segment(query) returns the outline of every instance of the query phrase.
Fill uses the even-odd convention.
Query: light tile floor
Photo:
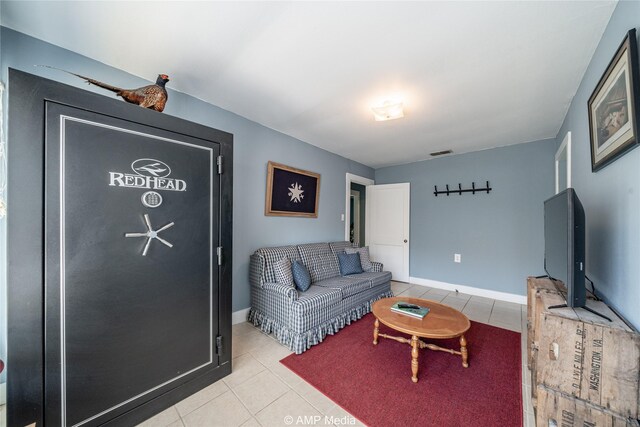
[[[140,425],[146,427],[246,426],[287,426],[287,416],[300,421],[307,417],[307,425],[332,425],[330,420],[335,420],[335,425],[350,425],[352,418],[356,425],[362,425],[349,414],[295,374],[279,363],[279,360],[292,353],[270,336],[263,333],[248,323],[233,325],[233,373],[220,381],[191,396]],[[392,282],[392,289],[395,295],[418,297],[440,301],[462,311],[472,320],[522,333],[522,386],[524,427],[535,427],[529,391],[531,378],[526,365],[526,306],[416,285],[397,282]],[[469,420],[469,425],[473,425],[473,420]]]
[[[282,365],[278,361],[292,353],[270,336],[263,333],[248,323],[233,325],[232,374],[189,397],[142,423],[138,427],[168,427],[259,426],[268,427],[296,425],[362,425],[347,412],[302,379]],[[523,427],[536,427],[529,393],[531,377],[526,365],[526,306],[416,285],[397,282],[392,282],[392,289],[395,295],[418,297],[440,301],[461,311],[472,320],[515,331],[521,332],[522,369]],[[0,407],[0,416],[5,408]],[[473,420],[469,420],[469,425],[473,425]]]

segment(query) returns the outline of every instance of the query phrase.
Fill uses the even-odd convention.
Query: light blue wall
[[[248,263],[250,254],[259,247],[299,243],[344,240],[344,224],[340,219],[345,210],[345,174],[350,173],[373,179],[373,169],[318,148],[198,99],[169,89],[169,100],[164,113],[226,131],[234,134],[233,261],[233,311],[250,307],[248,275]],[[46,64],[89,76],[111,84],[123,87],[137,87],[149,83],[137,77],[78,54],[52,45],[6,28],[2,28],[1,40],[2,80],[7,82],[7,68],[11,67],[108,96],[114,95],[93,86],[88,86],[81,80],[61,72],[33,66],[35,64]],[[268,217],[264,215],[267,164],[269,160],[316,172],[321,174],[319,213],[318,219],[298,218]],[[157,76],[145,76],[152,80]],[[12,161],[9,155],[9,168]]]
[[[636,327],[640,327],[640,149],[635,149],[596,173],[591,172],[587,102],[589,97],[629,29],[640,27],[640,1],[620,1],[616,8],[581,82],[556,139],[559,146],[568,130],[572,132],[572,183],[585,209],[587,224],[587,249],[586,272],[595,283],[600,295]]]
[[[526,295],[526,276],[543,274],[543,201],[554,193],[554,155],[556,148],[555,139],[541,141],[440,158],[398,166],[377,169],[375,175],[376,184],[409,182],[411,187],[410,260],[410,276],[521,295]],[[468,188],[474,180],[477,187],[482,187],[488,179],[492,188],[490,194],[434,195],[434,185],[441,191],[447,183],[451,189],[461,183],[463,188]],[[461,253],[462,263],[454,263],[454,253]]]

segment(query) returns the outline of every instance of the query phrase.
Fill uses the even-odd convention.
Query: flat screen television
[[[550,198],[544,202],[544,242],[545,247],[544,260],[545,271],[551,279],[564,283],[567,289],[566,304],[570,307],[585,307],[586,301],[585,268],[585,215],[583,207],[573,188],[569,188]]]

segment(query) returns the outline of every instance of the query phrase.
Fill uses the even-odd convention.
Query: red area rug
[[[369,314],[334,335],[327,337],[324,342],[299,355],[291,355],[279,361],[368,426],[522,426],[522,403],[521,352],[520,333],[510,331],[475,322],[466,335],[469,353],[469,368],[463,369],[460,356],[424,349],[420,350],[418,383],[411,383],[411,346],[381,337],[377,346],[372,345],[373,315]],[[459,341],[455,340],[432,341],[443,347],[459,349]],[[402,335],[380,324],[380,332],[395,335]]]

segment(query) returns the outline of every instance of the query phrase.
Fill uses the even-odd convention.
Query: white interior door
[[[366,197],[366,222],[365,227],[366,241],[369,248],[372,260],[382,262],[386,271],[391,271],[393,280],[407,282],[409,281],[409,240],[410,206],[410,183],[401,183],[399,184],[373,185],[367,186]]]

